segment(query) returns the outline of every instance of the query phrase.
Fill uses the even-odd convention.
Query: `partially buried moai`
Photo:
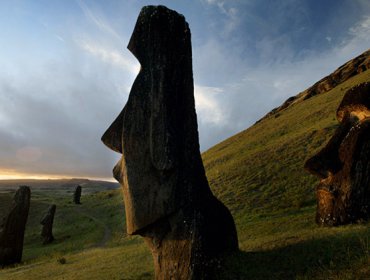
[[[14,201],[8,214],[5,218],[2,226],[0,230],[0,266],[8,265],[21,262],[23,249],[24,235],[26,223],[27,222],[30,204],[30,194],[31,196],[30,188],[26,186],[20,186],[16,192],[14,197]]]
[[[305,168],[313,174],[318,176],[322,179],[316,189],[317,205],[316,222],[321,225],[333,226],[346,224],[369,219],[370,215],[370,83],[363,83],[348,90],[337,110],[337,118],[340,124],[333,136],[325,147],[317,154],[305,162]]]
[[[208,184],[199,150],[197,123],[194,101],[190,30],[183,16],[163,6],[146,6],[141,11],[128,46],[129,50],[134,54],[141,64],[141,69],[133,85],[125,107],[103,136],[102,140],[109,148],[122,154],[122,158],[114,168],[113,175],[123,186],[128,234],[143,236],[152,253],[155,266],[156,279],[213,279],[218,266],[218,258],[228,253],[238,250],[238,241],[234,221],[228,209],[213,196]]]
[[[73,196],[73,202],[76,204],[81,204],[80,200],[81,198],[82,187],[79,184],[75,189]]]
[[[49,208],[47,212],[40,222],[42,226],[41,236],[42,238],[43,244],[47,244],[52,242],[54,239],[53,233],[52,233],[54,218],[56,210],[56,205],[54,204],[52,204]]]

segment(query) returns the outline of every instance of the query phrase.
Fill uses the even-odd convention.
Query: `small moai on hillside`
[[[52,232],[53,226],[54,217],[56,209],[56,205],[54,204],[50,206],[47,212],[41,221],[42,228],[41,235],[43,243],[43,244],[47,244],[52,242],[54,239]]]
[[[222,257],[238,250],[238,241],[234,221],[230,212],[212,193],[209,187],[199,149],[197,122],[195,109],[192,66],[191,36],[188,24],[183,16],[163,6],[146,6],[141,11],[128,46],[129,50],[134,54],[141,64],[141,69],[132,87],[127,103],[120,114],[103,135],[102,140],[109,148],[122,154],[121,160],[113,170],[114,176],[122,185],[124,194],[127,230],[127,234],[143,236],[153,255],[156,279],[215,279],[222,264]]]
[[[30,204],[30,198],[31,194],[29,186],[20,186],[18,190],[16,191],[11,209],[8,214],[4,219],[2,227],[0,230],[0,266],[3,266],[21,262],[23,249],[24,236],[25,228],[28,216]]]
[[[337,110],[336,116],[340,124],[334,134],[325,147],[305,163],[305,167],[308,171],[317,176],[321,179],[316,191],[317,203],[316,221],[319,225],[332,226],[336,226],[370,219],[370,83],[363,83],[348,90]]]
[[[80,203],[82,189],[80,185],[78,185],[75,190],[74,193],[73,198],[73,202],[76,204],[81,204],[81,201]]]

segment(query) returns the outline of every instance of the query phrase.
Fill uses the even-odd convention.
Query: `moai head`
[[[348,90],[337,110],[337,118],[340,124],[333,136],[328,143],[321,151],[311,158],[305,164],[305,168],[313,174],[319,176],[321,180],[317,188],[317,207],[316,222],[321,225],[339,225],[354,222],[363,219],[369,218],[370,212],[370,83],[363,83]]]
[[[52,232],[54,217],[56,209],[56,205],[54,204],[52,204],[49,208],[47,212],[40,222],[43,227],[42,226],[41,236],[43,240],[43,244],[47,244],[53,241],[54,239]]]
[[[48,209],[47,213],[44,216],[40,222],[40,224],[45,226],[46,225],[50,223],[52,224],[56,210],[56,205],[54,204],[52,204]]]
[[[102,141],[111,149],[122,154],[122,158],[113,170],[114,176],[122,185],[124,193],[127,227],[127,233],[132,234],[138,233],[143,229],[163,217],[167,216],[179,209],[190,200],[196,187],[200,198],[202,192],[209,191],[200,155],[198,138],[197,123],[194,103],[190,30],[183,16],[162,6],[146,6],[141,11],[128,46],[129,50],[134,54],[141,64],[141,69],[133,85],[127,102],[123,110],[102,137]]]

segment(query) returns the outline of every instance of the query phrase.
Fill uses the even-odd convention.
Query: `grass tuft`
[[[67,260],[66,262],[66,258],[62,257],[63,258],[60,258],[57,260],[59,264],[66,264]]]

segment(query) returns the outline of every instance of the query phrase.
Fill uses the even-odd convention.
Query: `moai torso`
[[[30,204],[30,197],[31,193],[29,187],[25,186],[21,186],[16,192],[13,203],[10,210],[9,214],[5,217],[2,228],[0,232],[0,266],[7,265],[20,262],[22,257],[24,237],[25,228],[28,217],[29,210]]]

